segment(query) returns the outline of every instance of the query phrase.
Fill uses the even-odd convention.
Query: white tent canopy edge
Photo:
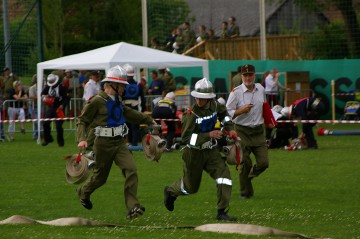
[[[122,42],[80,53],[59,58],[43,62],[37,64],[37,108],[41,109],[41,94],[43,83],[44,70],[76,69],[77,70],[105,70],[106,72],[112,67],[118,65],[130,64],[137,68],[156,68],[161,67],[165,68],[170,67],[202,67],[203,77],[209,78],[209,72],[207,60],[176,54],[154,49]],[[38,143],[40,143],[40,121],[38,121]],[[38,111],[38,119],[41,119],[41,110]]]

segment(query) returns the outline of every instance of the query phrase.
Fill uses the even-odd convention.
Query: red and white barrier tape
[[[283,123],[317,123],[344,124],[355,124],[360,123],[360,120],[279,120],[276,122]],[[52,118],[36,119],[16,120],[0,120],[0,122],[4,123],[15,122],[28,122],[47,121],[67,120],[72,120],[77,119],[74,117],[67,117],[63,118]],[[174,121],[180,121],[180,119],[153,119],[155,120]]]
[[[17,122],[30,122],[45,121],[49,121],[66,120],[73,120],[77,118],[73,117],[66,117],[64,118],[46,118],[38,120],[39,119],[34,119],[18,120],[0,120],[0,122],[4,123]],[[156,120],[173,121],[180,121],[180,119],[153,119]]]
[[[155,119],[153,120],[158,120],[171,121],[182,121],[179,119]]]
[[[76,118],[74,117],[67,117],[63,118],[50,118],[38,119],[40,120],[36,119],[32,119],[18,120],[0,120],[0,122],[4,123],[17,122],[30,122],[45,121],[49,121],[66,120],[72,120]]]
[[[332,123],[349,124],[353,124],[360,123],[360,120],[279,120],[276,122],[283,123],[329,123],[334,124]]]

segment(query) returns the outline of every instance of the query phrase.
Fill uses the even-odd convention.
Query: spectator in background
[[[3,134],[4,128],[3,130],[4,125],[3,127],[3,122],[0,122],[0,138],[0,142],[3,142],[5,138],[4,137],[4,132]],[[0,111],[1,109],[0,114],[0,121],[2,120],[2,108],[0,104]]]
[[[68,90],[69,90],[70,86],[70,84],[72,76],[72,71],[70,69],[66,69],[65,71],[65,75],[62,81],[63,86]]]
[[[196,44],[196,35],[194,31],[190,29],[190,25],[189,22],[184,22],[183,25],[183,34],[184,44],[184,48],[183,52],[185,52],[191,48]]]
[[[92,72],[91,73],[90,78],[84,87],[84,91],[83,100],[86,102],[92,98],[93,96],[97,95],[99,90],[100,90],[100,78],[99,73],[98,71],[94,71]]]
[[[176,37],[176,28],[172,28],[171,31],[171,32],[167,37],[164,43],[164,50],[169,51],[169,52],[173,51],[173,44],[175,43]]]
[[[72,98],[76,98],[78,89],[80,86],[79,79],[78,75],[76,71],[69,70],[65,70],[65,76],[63,80],[63,85],[66,87],[66,83],[65,85],[64,82],[69,82],[69,86],[67,89],[67,95],[69,99]]]
[[[265,71],[261,77],[259,81],[259,82],[265,89],[265,81],[266,77],[270,74],[270,71]]]
[[[228,23],[225,21],[223,21],[221,26],[221,30],[220,39],[228,39],[230,38],[228,28]]]
[[[184,47],[184,39],[183,32],[181,28],[177,28],[176,31],[176,36],[175,43],[173,45],[173,53],[179,53],[179,54],[183,53]]]
[[[89,79],[89,72],[85,70],[80,70],[78,79],[79,83],[79,85],[77,89],[77,96],[75,97],[79,98],[82,98],[84,94],[84,89],[85,85]]]
[[[4,82],[3,76],[0,76],[0,122],[1,120],[0,124],[0,142],[4,141],[5,137],[4,126],[3,121],[2,123],[1,119],[3,111],[3,107],[2,109],[3,103],[3,94],[4,96],[3,88],[4,84],[3,80]]]
[[[228,34],[230,38],[238,38],[240,36],[240,32],[239,28],[236,24],[236,20],[235,17],[231,16],[232,17],[229,17],[228,21],[229,25]]]
[[[151,39],[151,48],[161,50],[162,48],[159,43],[158,39],[154,37],[154,38]]]
[[[208,33],[208,36],[209,40],[215,40],[219,39],[219,37],[215,35],[215,33],[213,29],[209,29],[207,33]]]
[[[152,70],[150,74],[150,76],[152,79],[152,81],[149,88],[148,93],[152,95],[159,95],[164,96],[165,94],[165,85],[163,80],[162,80],[158,77],[158,73],[156,70]]]
[[[32,105],[30,114],[32,119],[38,119],[38,115],[37,100],[37,74],[34,74],[32,78],[32,84],[30,88],[29,89],[29,97],[32,101]],[[31,137],[35,140],[38,139],[38,123],[39,122],[35,121],[33,123],[34,132],[33,133],[33,137]],[[41,123],[41,132],[42,130],[42,121]],[[44,81],[45,83],[45,78]]]
[[[169,68],[158,68],[159,76],[159,78],[163,80],[164,82],[164,94],[166,94],[170,92],[174,92],[176,89],[176,82]]]
[[[241,66],[238,66],[237,70],[237,74],[236,75],[232,77],[231,81],[232,87],[232,89],[240,85],[241,85],[242,81],[241,74]]]
[[[176,115],[177,107],[175,103],[175,96],[174,92],[171,92],[167,93],[164,99],[158,101],[154,108],[152,112],[152,117],[155,119],[175,119]],[[173,148],[172,147],[174,143],[175,131],[176,133],[175,121],[173,121],[165,120],[165,124],[167,125],[167,133],[166,138],[167,142],[166,147],[166,151],[170,152]],[[162,122],[158,121],[157,123],[159,124]]]
[[[49,74],[47,78],[47,84],[41,93],[42,100],[47,106],[45,113],[45,118],[63,118],[65,109],[68,103],[68,99],[67,97],[66,90],[63,86],[59,79],[60,77],[54,74]],[[44,121],[43,125],[44,133],[44,140],[41,146],[46,146],[54,141],[51,132],[51,121]],[[57,135],[57,142],[59,147],[63,147],[65,142],[64,143],[63,129],[62,124],[63,126],[63,120],[55,120]]]
[[[19,80],[17,76],[13,73],[11,72],[10,68],[6,67],[3,69],[3,73],[1,77],[2,84],[3,100],[6,100],[10,98],[11,96],[10,94],[9,96],[9,91],[13,89],[13,83],[18,80]]]
[[[198,43],[202,41],[208,40],[209,38],[209,36],[206,30],[206,26],[204,25],[200,25],[199,28],[199,35],[197,39],[197,41]]]
[[[141,70],[140,68],[140,79],[139,83],[142,87],[144,94],[144,96],[147,95],[149,88],[148,83],[147,85],[147,81],[143,67]]]
[[[285,87],[280,84],[279,79],[280,74],[277,69],[278,68],[273,68],[271,72],[265,79],[265,92],[267,100],[267,101],[270,105],[272,107],[279,104],[279,88],[285,89]]]
[[[143,94],[143,90],[142,85],[138,84],[135,80],[134,78],[135,74],[134,67],[129,64],[125,64],[123,67],[127,74],[127,80],[128,84],[126,84],[126,88],[122,96],[123,104],[132,109],[139,111],[139,97],[141,101],[141,112],[144,112],[146,107],[146,103],[145,98]],[[139,141],[139,125],[137,124],[133,124],[128,121],[126,121],[127,127],[128,125],[129,131],[127,136],[128,138],[128,142],[133,146],[137,146]]]
[[[9,100],[13,101],[11,102],[10,103],[8,109],[8,115],[10,120],[15,120],[16,118],[20,120],[25,120],[25,112],[24,108],[25,104],[24,100],[28,100],[28,96],[25,92],[20,81],[14,81],[13,84],[13,88],[8,90]],[[9,124],[9,128],[8,133],[9,131],[8,140],[10,141],[14,141],[15,123],[16,122],[10,122]],[[21,129],[21,133],[25,134],[25,127],[23,122],[21,122],[20,125]]]

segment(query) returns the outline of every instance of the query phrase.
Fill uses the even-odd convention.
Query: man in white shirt
[[[100,88],[100,79],[99,72],[97,71],[93,71],[89,80],[85,85],[84,89],[84,93],[83,98],[85,102],[86,102],[92,98],[93,96],[97,95],[98,92]]]
[[[229,114],[232,118],[232,120],[235,125],[235,129],[238,135],[241,139],[241,145],[243,153],[243,158],[241,159],[239,176],[240,182],[240,198],[245,199],[251,198],[254,194],[251,180],[259,175],[268,168],[269,161],[268,158],[268,150],[264,134],[263,123],[264,125],[263,110],[263,103],[266,101],[264,87],[260,84],[255,82],[255,67],[249,64],[241,66],[242,84],[232,90],[227,101],[226,107]],[[250,156],[251,153],[255,154],[256,164],[252,165],[252,162]]]
[[[279,79],[280,73],[279,73],[277,68],[273,68],[271,72],[265,79],[265,90],[267,101],[270,105],[272,107],[279,104],[279,88],[285,89],[285,88],[279,81]]]

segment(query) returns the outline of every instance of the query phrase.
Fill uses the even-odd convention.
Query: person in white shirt
[[[98,71],[93,71],[89,80],[85,85],[84,89],[84,93],[83,98],[85,102],[86,102],[92,98],[93,96],[97,95],[97,94],[100,89],[100,76]]]
[[[273,68],[271,72],[265,79],[265,90],[267,101],[270,105],[272,107],[276,105],[279,105],[279,88],[285,89],[285,88],[279,81],[279,79],[280,73],[279,73],[277,68]]]
[[[254,193],[252,185],[252,179],[258,176],[268,168],[269,161],[268,156],[268,149],[265,138],[263,126],[264,122],[263,113],[263,105],[265,101],[265,94],[264,87],[260,84],[255,82],[255,67],[247,64],[241,67],[242,84],[232,90],[227,101],[226,106],[228,112],[231,117],[238,135],[241,139],[241,145],[243,153],[243,158],[241,159],[239,176],[240,182],[240,198],[247,199],[253,197]],[[252,152],[255,156],[256,162],[253,166],[250,156]]]

